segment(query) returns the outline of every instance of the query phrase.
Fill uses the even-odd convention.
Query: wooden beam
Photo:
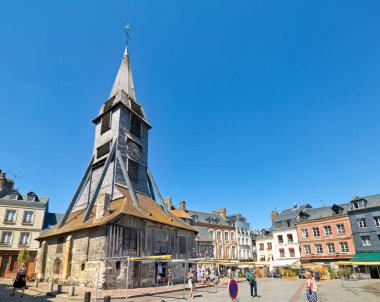
[[[86,213],[82,222],[83,222],[87,221],[91,213],[92,209],[94,205],[104,179],[108,168],[110,163],[114,157],[116,149],[117,142],[116,138],[112,146],[109,154],[106,161],[100,178],[98,183],[96,187],[90,203],[87,208]]]
[[[131,198],[136,208],[139,208],[139,205],[137,197],[135,192],[133,188],[129,177],[126,168],[126,166],[122,157],[119,151],[116,151],[116,157],[120,164],[123,174],[125,180],[130,193]]]
[[[59,225],[59,228],[63,226],[67,220],[68,217],[71,212],[77,201],[78,197],[83,190],[88,181],[90,176],[90,172],[92,172],[92,165],[94,160],[94,156],[93,155],[88,166],[84,174],[71,202],[67,211],[66,212],[64,217]]]
[[[149,188],[151,195],[152,199],[156,201],[156,200],[155,196],[154,191],[151,180],[150,181],[149,175],[147,179]]]
[[[161,203],[165,212],[169,217],[171,216],[169,211],[166,206],[162,197],[160,193],[157,185],[153,177],[153,176],[150,171],[148,167],[147,169],[147,173],[148,177],[153,185],[154,188]]]

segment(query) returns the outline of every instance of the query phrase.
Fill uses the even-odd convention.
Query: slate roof
[[[61,222],[64,216],[64,214],[52,213],[46,213],[44,222],[43,227],[43,231],[47,230],[59,223]]]
[[[256,238],[257,239],[263,239],[268,238],[273,236],[272,229],[273,228],[264,228],[266,229],[262,229],[260,233]],[[264,231],[265,232],[268,233],[264,236],[262,235]]]
[[[278,222],[288,220],[294,219],[298,217],[300,213],[301,212],[305,210],[306,208],[310,208],[312,207],[308,204],[303,204],[305,205],[301,205],[296,208],[293,207],[293,208],[286,209],[282,211],[274,222]]]
[[[212,236],[208,230],[207,228],[203,227],[195,227],[195,228],[198,232],[198,233],[195,240],[197,241],[208,242],[212,242],[214,241]]]
[[[339,215],[347,214],[347,211],[351,209],[351,203],[346,203],[344,204],[335,204],[331,206],[328,206],[316,208],[309,208],[304,211],[307,215],[307,216],[306,220],[310,220],[322,218],[329,217],[337,215],[333,213],[332,207],[334,206],[338,206],[343,209],[343,210]]]
[[[34,201],[29,201],[27,200],[28,194],[21,194],[17,192],[18,195],[21,196],[21,199],[17,199],[20,201],[33,202],[48,203],[49,199],[49,198],[44,196],[40,196],[36,195],[38,198],[38,200]],[[1,199],[10,200],[10,201],[15,200],[10,198],[13,193],[9,193],[11,194],[6,194],[1,197]]]
[[[191,210],[187,210],[187,213],[191,216],[197,215],[198,217],[198,221],[196,222],[199,222],[207,224],[211,224],[211,222],[206,219],[210,218],[216,222],[217,218],[220,222],[221,223],[213,223],[215,224],[227,226],[231,226],[227,221],[228,219],[223,218],[221,215],[217,214],[204,212]]]
[[[380,194],[374,194],[376,195],[372,195],[361,197],[360,197],[357,199],[356,200],[364,199],[367,200],[367,204],[365,208],[376,207],[380,206]],[[361,209],[352,209],[355,210],[359,210],[364,208],[359,208]],[[355,201],[354,199],[353,201]]]
[[[172,214],[170,217],[166,214],[161,206],[155,201],[146,195],[136,192],[136,196],[139,204],[139,208],[135,207],[133,202],[127,189],[117,185],[117,189],[121,192],[124,197],[114,200],[110,203],[109,214],[99,219],[95,219],[96,206],[93,207],[89,219],[83,223],[83,219],[85,215],[86,209],[85,209],[70,213],[70,214],[65,224],[60,229],[57,225],[44,233],[37,238],[38,240],[49,237],[58,235],[101,226],[116,220],[123,215],[133,216],[163,224],[192,231],[196,233],[196,229],[184,222],[183,220]]]

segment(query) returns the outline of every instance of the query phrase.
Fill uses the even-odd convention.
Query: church
[[[172,259],[191,259],[197,231],[183,220],[174,215],[167,209],[148,165],[148,133],[151,127],[146,114],[136,97],[127,44],[123,58],[109,97],[101,107],[98,116],[92,121],[95,125],[95,137],[92,157],[62,221],[54,227],[44,233],[38,238],[40,245],[37,263],[37,279],[48,281],[59,281],[65,284],[95,287],[97,277],[99,286],[104,289],[125,288],[127,272],[130,287],[139,287],[154,286],[157,274],[165,274],[162,268],[171,268],[173,272],[173,279],[182,281],[187,269],[183,264],[168,263],[164,264],[153,261],[139,261],[131,262],[127,271],[127,257],[144,257],[158,255],[172,255]]]

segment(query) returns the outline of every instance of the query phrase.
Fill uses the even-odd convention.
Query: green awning
[[[380,252],[369,252],[365,253],[361,252],[358,252],[354,257],[349,260],[351,262],[376,262],[380,261]]]

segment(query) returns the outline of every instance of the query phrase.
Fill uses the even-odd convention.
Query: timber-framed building
[[[40,246],[37,268],[37,277],[46,280],[58,280],[66,284],[90,286],[95,286],[98,266],[100,267],[98,285],[103,288],[112,288],[125,287],[127,270],[126,256],[143,257],[157,255],[170,255],[177,259],[187,259],[191,258],[197,232],[194,228],[170,212],[165,205],[151,173],[148,168],[148,132],[151,128],[144,110],[136,98],[127,46],[123,58],[108,100],[102,105],[98,116],[94,119],[95,129],[95,138],[92,158],[61,223],[39,236]],[[154,285],[158,273],[165,279],[165,271],[170,263],[159,264],[153,261],[130,262],[129,271],[129,287],[141,287]],[[173,279],[182,281],[187,269],[182,264],[172,265]],[[115,262],[115,257],[122,257]]]

